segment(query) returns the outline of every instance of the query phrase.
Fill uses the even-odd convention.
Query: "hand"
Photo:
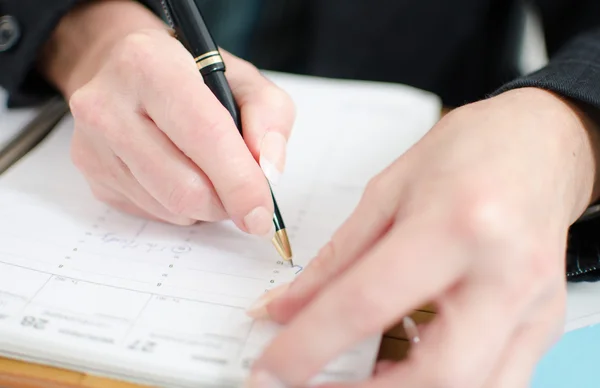
[[[268,235],[272,229],[273,203],[261,164],[270,178],[275,178],[284,168],[286,142],[293,123],[293,106],[288,96],[264,77],[250,64],[225,52],[223,56],[228,68],[227,75],[240,109],[243,122],[244,139],[240,134],[228,112],[206,87],[191,55],[167,30],[160,20],[140,5],[130,1],[90,2],[65,18],[57,30],[54,47],[68,47],[54,55],[71,58],[47,71],[69,99],[75,125],[72,146],[72,160],[88,181],[96,197],[124,211],[177,224],[190,224],[197,221],[216,221],[230,218],[244,231],[258,235]],[[69,71],[63,70],[73,63]]]
[[[421,141],[371,181],[357,209],[292,285],[281,287],[261,299],[249,312],[254,317],[268,317],[287,326],[255,363],[248,387],[302,386],[332,359],[361,340],[380,333],[417,308],[433,300],[437,307],[437,318],[427,326],[406,361],[385,369],[370,380],[351,387],[395,387],[526,388],[536,362],[562,333],[565,303],[565,252],[568,227],[583,211],[592,197],[595,170],[591,136],[573,108],[545,90],[520,89],[455,110],[440,121]],[[335,384],[326,386],[346,387],[351,385]]]

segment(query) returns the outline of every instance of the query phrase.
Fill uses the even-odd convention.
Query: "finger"
[[[293,386],[302,384],[323,368],[325,364],[357,342],[380,333],[414,308],[432,299],[456,280],[465,267],[461,261],[460,248],[441,233],[437,244],[431,244],[429,236],[437,234],[430,223],[405,222],[395,227],[369,252],[351,268],[337,278],[332,280],[327,288],[322,289],[312,302],[305,307],[272,342],[254,366],[256,372],[265,371],[286,384]]]
[[[120,185],[116,178],[115,174],[111,172],[114,168],[113,154],[109,152],[101,139],[97,139],[93,141],[83,128],[80,121],[76,119],[75,124],[75,129],[73,133],[70,152],[73,163],[82,173],[88,184],[94,197],[98,200],[120,211],[144,218],[153,219],[158,219],[157,217],[141,208],[128,199],[126,195],[121,192]],[[79,109],[75,111],[79,114]]]
[[[94,131],[87,130],[80,125],[74,135],[71,154],[77,167],[83,171],[86,178],[92,189],[101,190],[101,187],[112,189],[112,193],[108,193],[105,189],[99,193],[111,200],[120,195],[135,206],[157,219],[179,225],[192,225],[195,221],[187,217],[175,215],[170,212],[153,198],[139,183],[133,176],[125,163],[113,153],[111,149],[106,146],[102,138],[97,136]]]
[[[268,185],[263,173],[253,157],[228,112],[215,97],[204,83],[190,54],[179,44],[161,44],[158,39],[143,43],[149,47],[135,49],[147,54],[138,66],[141,73],[140,97],[142,108],[177,147],[195,163],[208,176],[227,212],[238,227],[249,233],[257,235],[269,235],[273,226],[273,204]]]
[[[498,325],[489,326],[490,320],[482,319],[485,314],[489,314],[491,309],[480,310],[478,314],[459,314],[460,309],[439,317],[428,329],[428,336],[412,349],[408,359],[377,374],[372,380],[356,384],[328,384],[318,388],[384,388],[400,385],[407,388],[434,387],[451,387],[480,388],[489,375],[490,367],[483,364],[494,364],[499,358],[499,353],[504,341],[508,338],[512,330],[505,330],[499,333],[496,329]],[[476,322],[466,322],[475,317]],[[483,306],[479,304],[472,310]],[[494,303],[488,300],[488,304]],[[482,324],[486,326],[477,326]]]
[[[121,193],[109,187],[95,183],[89,183],[90,188],[95,198],[117,210],[134,216],[152,220],[161,221],[153,215],[145,211],[134,204]]]
[[[371,181],[357,207],[348,219],[336,232],[329,243],[325,246],[290,286],[288,290],[270,303],[263,309],[270,318],[281,323],[285,323],[291,320],[302,308],[308,304],[321,289],[351,265],[384,234],[393,221],[398,209],[393,206],[384,205],[400,203],[401,189],[396,179],[394,184],[393,174],[384,171],[377,177]]]
[[[170,223],[184,226],[191,225],[197,221],[187,217],[178,215],[172,213],[162,205],[144,189],[131,173],[125,164],[115,155],[113,158],[113,171],[116,171],[118,186],[123,194],[134,204],[157,218]]]
[[[290,135],[295,117],[295,110],[293,102],[289,95],[265,77],[251,64],[233,56],[223,50],[222,54],[228,69],[227,76],[236,100],[240,106],[244,138],[247,145],[255,159],[259,162],[262,169],[266,176],[272,184],[277,184],[285,166],[287,141]]]
[[[410,361],[394,371],[393,376],[387,376],[381,386],[387,381],[402,381],[405,387],[442,386],[473,387],[478,388],[483,386],[497,364],[521,317],[524,302],[510,305],[503,294],[503,290],[494,286],[485,286],[485,282],[480,280],[476,287],[467,281],[460,284],[445,297],[439,315],[427,330],[427,335],[411,350]],[[431,365],[436,365],[435,369],[431,370]]]
[[[147,117],[140,114],[128,101],[113,101],[99,91],[102,86],[92,86],[86,90],[77,92],[70,101],[78,129],[74,134],[72,150],[74,160],[86,176],[91,174],[91,179],[110,179],[111,171],[127,182],[133,177],[137,184],[121,182],[121,192],[128,187],[141,193],[133,201],[142,201],[156,210],[153,214],[165,220],[179,220],[187,225],[191,219],[206,221],[216,221],[226,218],[226,214],[209,180],[199,168],[176,148],[162,132]],[[146,198],[137,187],[139,184],[165,209],[160,209]]]
[[[133,176],[145,190],[171,214],[185,218],[210,222],[219,221],[229,218],[208,177],[163,134],[149,118],[131,112],[123,122],[128,123],[126,128],[117,128],[121,135],[116,135],[111,143],[116,154],[127,166]]]
[[[527,325],[517,330],[510,343],[506,348],[498,366],[485,385],[484,388],[528,388],[536,365],[548,347],[549,330],[541,325]],[[395,386],[412,387],[403,380],[405,370],[413,365],[402,365],[389,361],[377,362],[373,379],[368,381],[355,384],[345,384],[336,383],[319,385],[319,388],[384,388]],[[461,386],[463,388],[475,387],[477,385]],[[429,366],[430,371],[436,369]]]
[[[516,332],[511,342],[504,352],[501,361],[487,382],[484,388],[502,388],[506,387],[523,388],[529,387],[533,373],[538,362],[563,333],[563,329],[565,302],[563,296],[557,296],[554,301],[550,303],[538,314],[536,318],[522,325]]]
[[[398,363],[390,360],[381,360],[376,363],[373,374],[374,379],[370,379],[367,381],[362,382],[342,383],[325,383],[317,385],[318,388],[371,388],[372,385],[377,383],[376,377],[389,373],[394,370],[394,369]],[[394,386],[398,386],[397,382]]]
[[[386,372],[390,371],[396,364],[396,362],[389,360],[384,360],[377,362],[377,363],[374,369],[374,376],[377,376]]]

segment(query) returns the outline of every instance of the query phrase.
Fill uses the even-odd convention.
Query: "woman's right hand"
[[[72,144],[72,160],[87,180],[96,197],[123,211],[182,225],[203,221],[217,221],[231,218],[240,229],[255,235],[267,235],[272,232],[273,204],[265,176],[274,181],[284,168],[286,145],[294,119],[293,103],[285,93],[265,78],[251,64],[222,51],[227,68],[226,74],[240,108],[244,132],[243,139],[228,112],[212,94],[203,81],[189,52],[171,35],[159,19],[137,3],[128,1],[101,1],[88,3],[65,17],[53,35],[56,59],[45,72],[69,100],[75,126]]]

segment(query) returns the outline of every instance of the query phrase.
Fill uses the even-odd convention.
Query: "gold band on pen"
[[[195,61],[198,62],[209,57],[217,55],[220,55],[219,51],[215,50],[213,51],[207,52],[195,58]]]
[[[293,267],[292,253],[290,244],[289,239],[287,233],[285,229],[280,229],[282,230],[277,231],[273,237],[272,242],[280,256],[286,261],[289,261]]]
[[[216,51],[211,51],[195,58],[195,62],[196,62],[198,70],[200,70],[208,66],[219,63],[223,63],[223,60],[219,52],[219,51],[214,50]]]

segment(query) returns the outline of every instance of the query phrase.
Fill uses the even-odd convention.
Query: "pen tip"
[[[293,267],[292,252],[291,247],[287,233],[284,228],[280,230],[276,232],[272,240],[273,244],[280,255],[285,261],[289,261]]]

